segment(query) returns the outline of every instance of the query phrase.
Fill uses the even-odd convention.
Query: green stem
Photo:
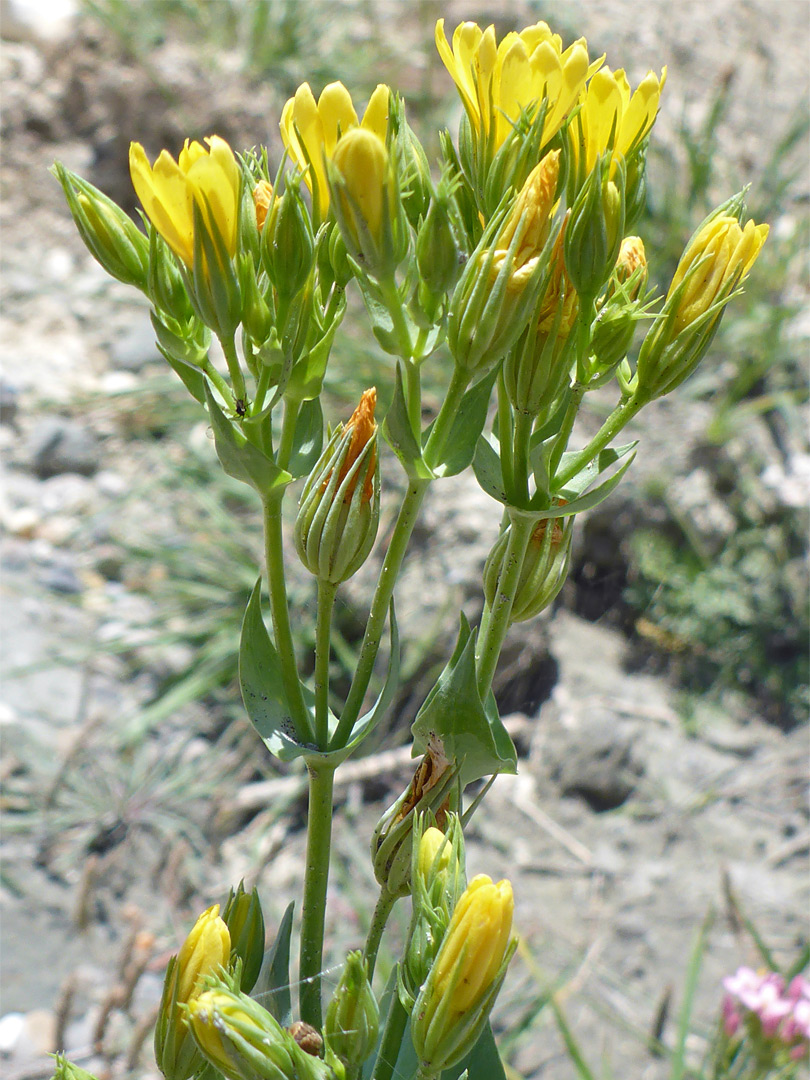
[[[246,397],[246,385],[236,349],[235,339],[232,335],[230,338],[224,338],[220,339],[231,379],[235,398],[247,404]]]
[[[527,548],[536,523],[531,518],[515,513],[510,519],[510,533],[497,592],[485,632],[479,636],[476,660],[478,691],[484,702],[490,690],[504,640],[509,627],[512,609]]]
[[[518,500],[527,503],[530,497],[529,484],[529,464],[530,442],[534,418],[516,409],[514,416],[512,469],[513,467],[513,489]]]
[[[318,748],[327,751],[329,738],[328,723],[330,636],[333,609],[338,586],[324,579],[318,578],[318,587],[315,646],[314,688],[315,692],[315,737]]]
[[[406,359],[403,364],[405,376],[405,393],[409,419],[411,428],[417,440],[420,440],[422,427],[421,410],[421,376],[419,366]]]
[[[371,982],[375,968],[378,952],[383,933],[389,917],[398,898],[383,887],[381,891],[374,909],[364,950],[364,957],[368,966],[368,977]]]
[[[259,371],[254,400],[251,410],[251,415],[255,415],[261,412],[264,406],[264,402],[270,385],[271,374],[272,370],[270,365],[265,363],[260,362]]]
[[[508,436],[512,428],[512,414],[503,376],[503,367],[498,374],[497,390],[498,435],[501,458],[501,466],[505,489],[511,491],[514,487],[514,475],[512,445]]]
[[[615,436],[643,406],[647,402],[636,395],[621,402],[613,411],[595,437],[571,459],[564,470],[553,479],[554,490],[559,490],[584,467],[591,462],[600,451],[605,448]]]
[[[407,1012],[400,1002],[396,987],[394,987],[378,1056],[372,1076],[372,1080],[392,1080],[409,1017]]]
[[[411,338],[411,331],[398,288],[393,278],[379,283],[380,294],[384,305],[391,317],[393,330],[397,338],[401,357],[407,362],[413,358],[414,352],[414,344]]]
[[[332,821],[332,800],[334,776],[334,767],[319,764],[315,766],[310,764],[307,845],[300,944],[299,971],[300,984],[299,999],[300,1019],[320,1030],[322,1025],[321,980],[326,901],[330,856]]]
[[[235,400],[230,388],[224,378],[216,369],[211,362],[207,356],[200,368],[220,394],[227,407],[231,412],[235,412]]]
[[[313,736],[298,674],[289,614],[283,558],[281,509],[283,493],[273,492],[263,503],[264,516],[265,553],[268,583],[275,642],[281,668],[283,686],[287,702],[290,708],[297,738],[300,743],[311,742]]]
[[[301,406],[300,402],[285,398],[284,405],[284,412],[278,452],[276,458],[276,464],[281,468],[286,470],[289,464],[293,448],[296,424]]]
[[[583,383],[575,382],[571,389],[569,402],[561,428],[556,438],[549,462],[549,477],[554,477],[562,456],[567,447],[586,387]]]
[[[459,366],[455,367],[443,401],[424,449],[424,458],[430,468],[434,467],[438,462],[443,451],[464,394],[471,378],[471,374]]]
[[[357,665],[350,689],[338,726],[330,744],[330,749],[343,748],[359,714],[368,688],[390,602],[405,553],[425,495],[430,481],[422,479],[414,479],[410,483],[402,503],[378,580],[369,615]]]

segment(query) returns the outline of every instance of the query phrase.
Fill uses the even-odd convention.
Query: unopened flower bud
[[[643,241],[637,236],[627,236],[622,241],[614,270],[613,276],[608,289],[609,295],[615,293],[617,285],[628,286],[627,299],[636,300],[644,290],[648,274],[648,265]]]
[[[451,220],[449,198],[441,188],[431,200],[427,214],[419,228],[416,243],[416,257],[419,274],[419,296],[428,316],[434,316],[448,293],[454,286],[461,272],[462,257]]]
[[[571,219],[566,233],[565,256],[568,273],[579,295],[594,300],[608,278],[616,262],[624,232],[624,166],[620,163],[615,173],[615,179],[608,179],[610,160],[607,154],[600,159],[588,176],[571,209]]]
[[[51,1080],[98,1080],[95,1076],[87,1071],[77,1066],[71,1062],[61,1054],[57,1054],[55,1061],[55,1070]]]
[[[461,1060],[475,1044],[488,1017],[501,986],[516,943],[511,934],[514,903],[511,884],[506,879],[496,884],[485,874],[473,879],[458,901],[440,949],[429,975],[414,1005],[411,1020],[411,1031],[414,1049],[424,1072],[436,1075]]]
[[[122,282],[133,285],[146,293],[149,262],[149,244],[145,235],[125,212],[94,186],[67,169],[60,163],[56,163],[52,170],[62,186],[71,213],[78,230],[89,251],[108,273]]]
[[[350,578],[365,561],[375,541],[379,518],[380,482],[377,449],[377,426],[374,420],[376,389],[364,391],[357,408],[345,426],[338,428],[306,481],[301,497],[294,533],[297,552],[307,569],[322,580],[337,584]]]
[[[334,995],[327,1009],[324,1026],[324,1035],[328,1047],[345,1066],[352,1068],[359,1066],[369,1057],[376,1045],[379,1028],[379,1008],[369,982],[367,965],[360,950],[348,954],[343,972]]]
[[[280,200],[275,199],[273,185],[267,180],[262,179],[254,186],[252,194],[255,210],[257,228],[261,232],[264,228],[268,215],[273,211],[277,210],[277,204]]]
[[[187,1023],[198,1046],[207,1060],[229,1080],[328,1080],[331,1071],[322,1061],[304,1052],[289,1033],[283,1029],[273,1016],[245,994],[235,992],[223,984],[207,991],[192,1001],[187,1010]]]
[[[172,958],[167,969],[155,1033],[154,1045],[157,1064],[167,1080],[185,1080],[199,1070],[202,1062],[183,1018],[183,1009],[202,992],[205,978],[215,975],[229,964],[231,944],[227,926],[219,916],[219,905],[214,905],[200,916],[186,939],[177,956]]]
[[[403,257],[402,240],[407,240],[400,220],[401,209],[395,176],[384,141],[372,130],[365,128],[353,128],[338,140],[328,172],[333,207],[348,252],[363,270],[375,276],[384,277],[392,273]]]
[[[300,292],[306,284],[315,260],[315,245],[309,213],[301,197],[298,185],[288,182],[284,196],[275,200],[263,230],[261,244],[263,265],[278,294],[281,303],[288,302]]]
[[[561,518],[541,520],[533,531],[524,560],[511,614],[511,622],[521,622],[533,618],[553,602],[565,582],[569,568],[573,527],[573,515]],[[508,526],[496,541],[486,561],[484,572],[484,591],[490,607],[496,599],[510,534]]]
[[[451,300],[448,327],[448,343],[456,364],[471,372],[482,373],[500,360],[522,332],[535,305],[545,267],[541,255],[548,239],[559,171],[559,151],[553,151],[545,156],[530,174],[508,214],[501,219],[496,229],[487,231],[468,261]]]
[[[245,892],[244,885],[241,881],[236,891],[231,890],[223,911],[222,918],[228,928],[231,944],[232,955],[241,959],[241,972],[240,989],[248,994],[257,981],[264,957],[265,945],[265,931],[264,920],[258,893],[255,887],[250,894]]]
[[[660,315],[645,339],[639,353],[637,371],[639,392],[648,400],[664,395],[680,384],[695,368],[706,351],[718,327],[726,304],[750,271],[767,237],[769,229],[767,224],[755,225],[751,219],[742,228],[737,214],[722,209],[710,215],[692,237],[679,263]]]
[[[407,896],[410,891],[413,855],[413,827],[420,814],[431,811],[440,823],[444,823],[458,773],[446,756],[440,739],[436,738],[430,741],[426,752],[405,792],[385,811],[374,830],[371,845],[371,854],[375,876],[379,884],[395,897]]]

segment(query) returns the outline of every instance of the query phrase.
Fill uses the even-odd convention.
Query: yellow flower
[[[218,136],[207,137],[208,150],[198,142],[186,141],[177,161],[164,149],[151,167],[141,144],[132,142],[130,149],[130,172],[134,188],[148,216],[159,233],[182,262],[192,268],[194,259],[194,222],[193,207],[196,202],[208,231],[218,230],[231,258],[236,253],[238,212],[240,189],[240,169],[228,144]]]
[[[556,328],[557,338],[566,338],[570,333],[576,321],[579,309],[579,299],[566,270],[564,254],[564,238],[570,215],[570,210],[566,215],[552,251],[550,259],[551,273],[538,313],[538,334],[550,334],[557,322],[559,308],[562,301],[562,311],[559,316],[559,323]]]
[[[727,294],[744,280],[756,259],[768,235],[768,224],[755,225],[750,219],[742,229],[736,217],[721,213],[702,227],[688,245],[680,261],[667,295],[668,300],[689,275],[679,299],[673,332],[678,333],[706,312],[713,303]]]
[[[452,49],[445,36],[444,19],[436,23],[435,40],[441,59],[457,86],[474,131],[484,139],[492,139],[494,151],[501,146],[523,109],[547,101],[541,146],[546,144],[560,128],[566,116],[576,103],[587,78],[602,63],[600,59],[589,67],[587,44],[583,37],[563,51],[561,36],[553,34],[546,23],[539,22],[518,32],[510,32],[498,45],[493,25],[482,31],[477,24],[470,22],[460,23],[453,34]]]
[[[643,242],[639,236],[626,236],[622,242],[614,271],[616,281],[620,284],[627,282],[637,271],[642,270],[637,278],[629,298],[636,299],[643,289],[647,278],[647,263],[646,254]],[[616,291],[609,287],[609,293]]]
[[[346,245],[358,252],[364,252],[367,247],[364,234],[368,231],[376,249],[381,249],[384,205],[387,191],[388,154],[383,140],[370,129],[354,128],[339,140],[334,151],[333,161],[343,181],[338,187],[336,202],[339,206],[339,217],[351,236]]]
[[[492,985],[507,953],[510,942],[514,903],[511,883],[504,879],[496,884],[486,875],[477,875],[471,882],[458,901],[432,973],[433,991],[437,997],[451,994],[450,1013],[459,1016],[466,1012]]]
[[[231,947],[230,935],[226,924],[219,916],[219,905],[213,905],[199,917],[180,950],[177,959],[177,1003],[187,1003],[200,993],[202,981],[205,977],[216,973],[221,966],[226,967],[229,959]]]
[[[581,108],[572,125],[572,142],[575,159],[584,151],[584,168],[580,162],[583,179],[594,168],[598,156],[611,147],[613,154],[611,165],[612,176],[619,156],[626,157],[651,130],[657,114],[661,92],[666,82],[667,68],[663,67],[660,78],[650,71],[632,94],[624,70],[613,72],[606,67],[594,74],[580,98]]]
[[[376,389],[373,387],[364,391],[356,408],[347,422],[345,430],[351,429],[351,438],[345,459],[340,467],[338,475],[338,488],[340,486],[366,447],[376,437],[377,425],[374,418],[377,398]],[[376,442],[371,449],[363,483],[362,502],[370,503],[373,496],[373,484],[376,467]],[[356,474],[350,482],[344,497],[344,502],[349,504],[360,479],[360,474]]]
[[[259,231],[263,229],[268,213],[274,205],[275,201],[273,187],[269,181],[262,179],[254,186],[252,194],[256,213],[256,220]]]
[[[517,236],[517,246],[512,256],[514,268],[509,279],[508,288],[512,291],[519,291],[523,289],[534,271],[549,234],[551,216],[555,207],[555,196],[559,171],[560,150],[548,153],[530,173],[497,237],[495,254],[491,272],[494,280],[509,255],[509,249]]]
[[[437,827],[428,827],[421,837],[418,853],[418,869],[423,878],[427,878],[434,869],[437,855],[441,852],[438,863],[435,867],[435,872],[439,873],[450,866],[452,855],[452,844]]]
[[[389,87],[379,84],[372,95],[360,124],[349,93],[340,81],[325,86],[317,102],[308,83],[303,83],[285,105],[281,115],[280,128],[283,142],[291,157],[305,171],[305,179],[312,193],[316,211],[321,219],[325,218],[329,205],[329,196],[324,159],[331,159],[342,135],[359,126],[373,133],[384,142],[386,137],[388,120]]]

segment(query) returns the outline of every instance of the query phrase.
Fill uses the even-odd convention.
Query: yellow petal
[[[354,127],[358,126],[358,118],[348,91],[341,82],[332,82],[325,87],[318,100],[318,111],[323,127],[323,144],[327,158],[332,156],[339,136]]]
[[[382,140],[386,139],[388,123],[388,114],[390,98],[390,88],[384,84],[379,84],[376,88],[369,101],[364,114],[361,126],[372,131]]]
[[[187,265],[191,266],[193,262],[193,228],[192,197],[184,176],[178,165],[166,151],[162,151],[152,169],[141,144],[132,143],[130,150],[130,172],[134,188],[150,220],[174,253]]]
[[[183,173],[187,173],[192,164],[202,156],[206,154],[205,148],[197,141],[190,142],[187,138],[178,158],[178,162],[180,169]]]

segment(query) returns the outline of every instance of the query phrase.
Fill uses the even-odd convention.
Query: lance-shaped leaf
[[[252,992],[252,997],[260,1002],[275,1018],[279,1023],[286,1026],[291,1020],[290,969],[290,941],[293,922],[294,902],[290,902],[283,915],[275,939],[265,952],[259,976]]]
[[[476,450],[476,446],[486,422],[489,403],[497,373],[497,367],[465,392],[442,451],[440,461],[432,465],[437,476],[453,476],[463,471],[472,463]],[[429,437],[433,424],[425,434]]]
[[[236,479],[249,484],[264,498],[275,488],[289,484],[293,478],[289,473],[282,469],[255,445],[224,415],[206,382],[205,393],[217,454],[226,473]]]
[[[311,346],[293,365],[284,389],[285,396],[297,401],[306,401],[314,399],[320,395],[329,357],[336,332],[342,320],[346,306],[345,295],[331,324],[325,331],[322,337]]]
[[[320,398],[316,397],[302,403],[296,422],[292,450],[287,470],[293,477],[298,478],[309,474],[320,456],[323,447],[324,421]]]
[[[560,491],[560,495],[568,499],[577,498],[588,490],[598,476],[634,450],[638,443],[634,442],[615,448],[609,447],[601,451],[598,456],[572,478],[568,480]],[[576,457],[576,452],[567,452],[562,455],[558,471],[562,472],[570,461]]]
[[[312,752],[313,747],[300,742],[294,724],[290,707],[284,691],[280,659],[267,631],[261,612],[261,577],[254,587],[243,618],[239,655],[239,679],[243,699],[249,718],[270,751],[281,760],[289,761]],[[301,686],[308,708],[313,696],[306,686]]]
[[[484,492],[497,501],[506,504],[507,498],[499,454],[488,437],[482,434],[477,441],[472,465],[477,481]]]
[[[395,388],[393,398],[382,425],[383,435],[402,464],[409,478],[431,479],[432,475],[422,456],[418,433],[414,432],[408,412],[400,362],[396,368]]]
[[[206,382],[202,373],[199,369],[169,353],[158,341],[157,348],[194,398],[203,405],[206,400]]]
[[[452,657],[427,697],[412,726],[414,757],[424,754],[432,734],[441,738],[447,757],[460,764],[461,787],[475,780],[499,772],[516,773],[516,750],[500,719],[494,697],[490,691],[484,706],[477,688],[475,661],[475,637],[462,613],[459,635]]]

